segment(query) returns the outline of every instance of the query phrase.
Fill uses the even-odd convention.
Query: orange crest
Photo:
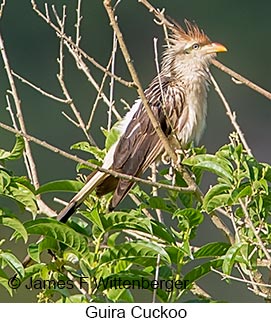
[[[186,30],[184,29],[177,23],[174,20],[170,19],[173,25],[171,28],[170,26],[170,28],[172,32],[173,40],[178,41],[195,41],[203,45],[211,43],[210,39],[208,37],[204,32],[203,30],[199,29],[199,27],[194,23],[192,23],[185,19],[184,23],[185,21]]]

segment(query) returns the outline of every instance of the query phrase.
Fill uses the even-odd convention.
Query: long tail
[[[88,181],[84,186],[71,200],[68,204],[68,205],[64,207],[60,213],[58,214],[57,219],[59,221],[65,223],[69,218],[82,203],[89,194],[105,179],[108,175],[102,172],[96,172]]]

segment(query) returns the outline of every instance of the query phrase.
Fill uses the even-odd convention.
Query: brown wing
[[[138,176],[145,172],[149,165],[157,159],[164,149],[159,137],[154,129],[142,102],[127,127],[125,132],[120,139],[114,154],[114,161],[111,168],[116,171],[129,175]],[[162,130],[168,136],[175,127],[175,125],[178,120],[177,116],[175,112],[177,103],[180,114],[183,106],[183,101],[176,102],[172,97],[172,84],[166,76],[161,79],[163,95],[161,93],[161,87],[158,78],[155,78],[146,91],[145,94],[154,115],[159,122]],[[130,189],[133,183],[127,180],[122,179],[116,180],[116,178],[108,177],[97,189],[97,194],[101,195],[110,190],[115,186],[116,188],[111,203],[111,209],[115,208],[124,197]],[[176,121],[172,120],[173,116]],[[166,116],[164,112],[166,109]],[[164,102],[164,108],[162,105]],[[180,97],[183,98],[182,94]]]

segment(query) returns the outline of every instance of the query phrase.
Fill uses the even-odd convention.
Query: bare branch
[[[271,100],[271,93],[259,86],[249,80],[238,73],[227,67],[220,62],[216,60],[213,60],[212,62],[214,66],[215,66],[221,70],[222,71],[230,75],[231,76],[236,80],[249,87],[255,91],[259,93],[264,96],[270,100]]]
[[[160,183],[154,183],[148,180],[144,180],[144,179],[128,175],[123,174],[112,170],[105,169],[71,154],[68,153],[52,145],[51,145],[44,141],[38,139],[21,131],[15,129],[1,122],[0,123],[0,127],[12,133],[20,135],[24,137],[27,141],[31,141],[47,149],[64,157],[92,168],[111,175],[115,177],[122,178],[130,181],[137,182],[148,185],[157,187],[180,192],[194,192],[192,187],[183,187],[168,185]]]
[[[3,14],[4,7],[6,3],[6,0],[3,0],[0,6],[0,20]]]
[[[64,78],[64,62],[63,45],[64,41],[62,37],[60,40],[59,55],[58,64],[59,62],[59,73],[57,76],[60,86],[66,99],[69,103],[69,105],[75,116],[78,122],[79,123],[72,123],[77,125],[83,132],[88,140],[92,145],[96,145],[95,141],[89,133],[79,111],[75,105],[70,95],[65,83]],[[64,32],[66,16],[66,11],[65,6],[63,6],[62,19],[59,18],[55,10],[54,11],[55,16],[60,25],[60,29],[63,34]],[[70,120],[69,117],[68,120]]]
[[[244,203],[241,198],[238,200],[240,204],[245,215],[245,220],[247,224],[248,224],[252,231],[254,235],[257,240],[260,247],[265,255],[266,258],[269,262],[269,267],[271,270],[271,257],[268,251],[264,245],[261,239],[250,218],[250,216],[248,213],[246,205]]]
[[[112,108],[114,105],[114,79],[115,78],[111,77],[110,82],[110,88],[109,99],[110,103],[108,113],[108,121],[107,130],[109,131],[111,127],[112,121]],[[117,47],[117,40],[115,32],[113,32],[113,36],[112,53],[111,55],[112,59],[111,68],[111,72],[114,76],[115,72],[115,62]],[[115,18],[116,22],[117,20],[117,15]]]
[[[262,283],[258,283],[250,280],[245,280],[247,279],[240,278],[225,274],[213,268],[212,267],[212,271],[218,274],[224,278],[221,279],[225,280],[226,279],[230,279],[235,280],[240,282],[257,286],[259,286],[271,288],[271,285]]]
[[[11,89],[11,93],[13,98],[16,110],[16,114],[18,119],[19,125],[22,132],[22,133],[26,133],[26,129],[21,107],[21,102],[19,98],[13,77],[6,53],[1,33],[0,36],[0,49],[3,61],[4,61],[5,68]],[[33,158],[30,146],[27,140],[25,140],[25,145],[26,163],[28,164],[27,169],[31,172],[28,174],[35,188],[39,188],[39,182],[37,174],[36,166]]]
[[[86,53],[72,41],[71,37],[66,35],[65,33],[60,30],[61,29],[54,24],[51,20],[50,20],[47,3],[45,6],[46,10],[46,14],[45,15],[39,10],[35,0],[31,0],[32,7],[35,12],[55,31],[57,36],[64,39],[67,43],[68,44],[74,48],[78,53],[80,55],[90,62],[92,64],[103,72],[114,78],[115,80],[124,85],[128,87],[133,87],[135,86],[133,82],[129,82],[124,80],[120,77],[113,74],[96,61],[95,59],[91,57]]]
[[[28,85],[35,90],[43,95],[48,97],[54,100],[65,104],[69,104],[70,102],[66,99],[64,99],[57,97],[54,95],[47,92],[42,89],[24,78],[13,71],[11,71],[13,76],[14,76],[18,79],[23,83],[27,84]]]
[[[230,119],[230,120],[240,139],[245,149],[250,156],[252,156],[252,154],[251,150],[248,145],[242,132],[236,120],[236,116],[234,112],[232,112],[230,107],[222,92],[215,79],[212,75],[213,74],[209,73],[210,77],[215,89],[222,101],[226,109],[226,113]]]
[[[80,30],[80,24],[83,17],[81,15],[81,0],[78,0],[77,9],[76,8],[77,17],[77,21],[75,25],[76,31],[76,39],[75,43],[77,47],[79,47],[80,39],[81,41]]]

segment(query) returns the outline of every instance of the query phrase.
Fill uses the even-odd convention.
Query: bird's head
[[[226,47],[221,44],[216,42],[212,42],[204,32],[195,24],[185,20],[186,30],[179,25],[174,21],[171,28],[171,34],[169,40],[171,46],[165,51],[164,60],[164,64],[169,66],[173,64],[172,68],[181,70],[184,68],[194,70],[200,69],[205,69],[210,65],[211,61],[216,55],[216,53],[223,52],[227,51]]]

